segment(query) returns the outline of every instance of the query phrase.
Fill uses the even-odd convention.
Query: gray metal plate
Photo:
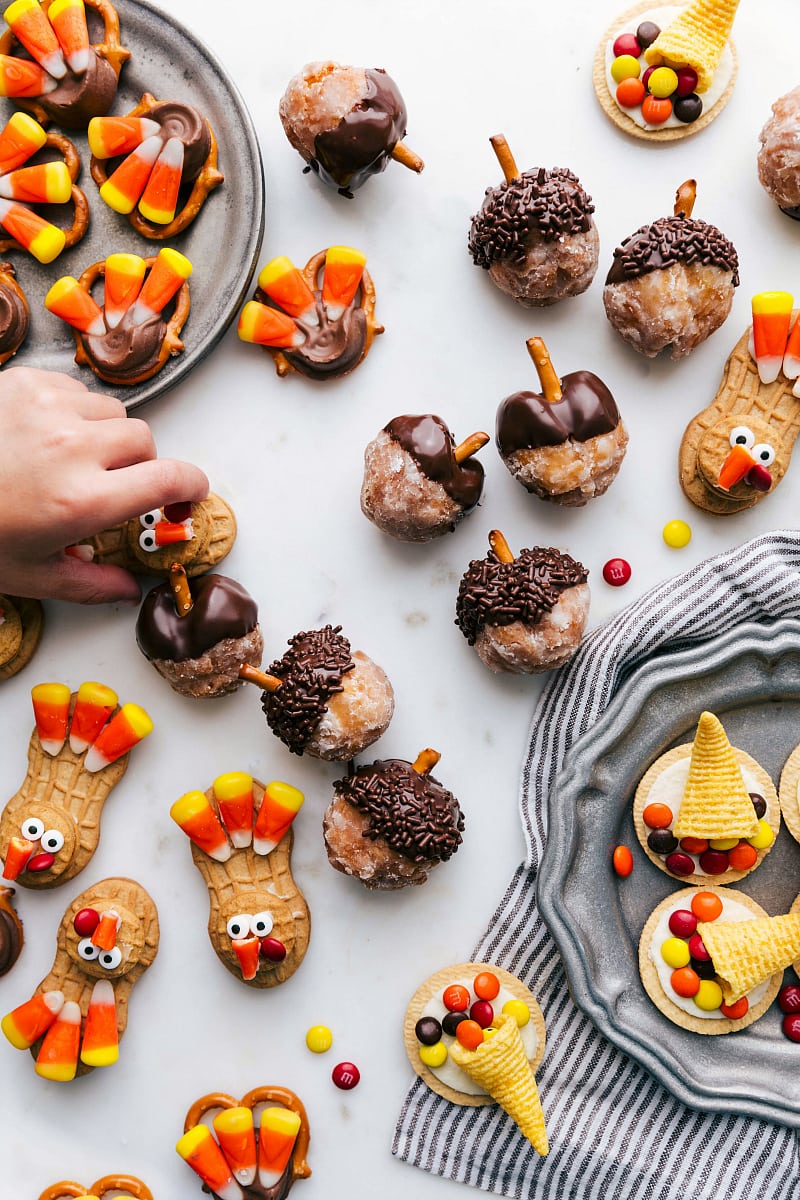
[[[536,888],[540,911],[560,950],[574,999],[607,1038],[653,1073],[669,1091],[689,1106],[707,1111],[746,1114],[800,1128],[800,1048],[783,1037],[777,1004],[746,1030],[718,1037],[693,1034],[670,1022],[652,1005],[641,983],[637,966],[639,934],[654,906],[682,885],[657,869],[640,849],[631,817],[635,787],[649,765],[667,749],[691,740],[699,713],[708,708],[721,717],[732,742],[755,757],[777,782],[788,755],[800,740],[800,625],[789,621],[766,625],[749,624],[694,647],[651,659],[630,676],[594,727],[574,744],[549,797],[549,834]],[[785,913],[800,890],[800,850],[783,825],[775,845],[761,866],[736,885],[772,914]],[[632,847],[635,867],[629,879],[618,879],[611,867],[611,849],[620,842]],[[785,981],[797,979],[789,969]]]
[[[219,167],[226,181],[211,193],[197,218],[184,233],[165,243],[141,238],[126,220],[104,205],[89,172],[89,152],[85,133],[68,133],[79,151],[83,167],[78,182],[88,197],[91,215],[87,237],[46,267],[19,251],[8,253],[31,308],[31,326],[27,341],[8,365],[25,365],[61,371],[80,379],[90,387],[117,396],[131,410],[158,396],[185,378],[218,342],[243,303],[257,262],[264,226],[264,184],[260,152],[252,120],[234,83],[212,53],[172,17],[140,0],[114,0],[120,19],[122,44],[133,52],[130,61],[122,67],[121,84],[111,112],[116,116],[131,111],[146,90],[160,100],[180,100],[196,106],[210,121],[219,145]],[[75,343],[69,326],[43,309],[44,296],[55,279],[66,273],[78,277],[87,266],[115,252],[136,253],[146,258],[167,243],[188,256],[194,268],[190,283],[191,313],[182,334],[187,349],[169,361],[153,379],[125,388],[102,383],[86,368],[78,368],[74,362]],[[3,124],[13,110],[13,102],[7,101],[0,112]]]

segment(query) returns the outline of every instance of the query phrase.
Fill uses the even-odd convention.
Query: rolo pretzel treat
[[[360,498],[362,512],[382,531],[404,542],[427,542],[454,530],[458,522],[478,505],[483,488],[484,469],[474,456],[489,440],[488,433],[476,432],[457,445],[451,431],[441,418],[432,414],[408,415],[394,417],[366,447],[364,458],[364,474]]]
[[[74,1181],[64,1181],[50,1186],[40,1195],[39,1200],[103,1200],[107,1196],[116,1200],[153,1200],[153,1195],[147,1185],[134,1176],[117,1174],[106,1176],[98,1180],[87,1189]]]
[[[11,888],[0,886],[0,977],[8,973],[17,960],[21,952],[24,940],[22,923],[12,903],[14,892]]]
[[[38,684],[31,690],[36,726],[30,738],[26,779],[0,814],[0,854],[4,862],[2,879],[32,889],[54,888],[72,879],[88,864],[98,845],[102,812],[107,797],[126,771],[131,750],[153,730],[153,722],[143,708],[130,702],[119,707],[117,694],[108,686],[89,680],[72,695],[67,685],[53,682]]]
[[[348,246],[333,246],[311,257],[301,273],[286,256],[280,256],[270,261],[261,270],[254,299],[244,306],[238,322],[238,334],[241,340],[263,346],[274,359],[277,373],[282,377],[291,371],[320,382],[350,373],[365,359],[375,335],[385,332],[374,316],[376,297],[373,281],[365,268],[366,258],[361,251]]]
[[[402,142],[406,132],[407,114],[405,103],[395,82],[384,70],[340,65],[329,60],[309,63],[290,80],[279,106],[280,117],[288,139],[311,169],[326,183],[348,198],[372,176],[383,171],[391,158],[418,173],[425,167],[423,161]]]
[[[12,596],[0,593],[0,683],[19,673],[30,661],[39,645],[44,627],[44,611],[40,600]]]
[[[130,57],[130,51],[121,46],[119,19],[109,0],[24,0],[15,0],[3,12],[9,28],[0,38],[0,94],[10,97],[41,121],[51,120],[68,129],[84,129],[91,118],[107,112],[115,100],[121,67]]]
[[[143,601],[136,624],[137,644],[144,655],[178,694],[204,699],[234,692],[244,683],[248,667],[259,668],[263,653],[263,638],[258,623],[258,607],[250,595],[235,579],[212,573],[190,580],[182,565],[174,563],[169,581],[151,590]]]
[[[767,193],[786,215],[800,221],[800,85],[777,100],[772,106],[772,115],[760,132],[760,147],[757,160],[759,180]]]
[[[300,632],[289,639],[289,649],[267,669],[273,683],[262,693],[262,705],[270,730],[294,753],[335,761],[348,761],[378,739],[388,727],[394,711],[394,692],[383,669],[361,651],[351,651],[350,641],[341,633],[341,626],[327,625],[320,629]]]
[[[369,889],[392,890],[425,882],[431,869],[452,857],[461,843],[464,820],[457,798],[430,774],[441,757],[437,751],[425,748],[412,763],[400,759],[382,760],[358,767],[345,778],[334,782],[334,798],[323,816],[323,830],[329,861],[334,868],[357,879]]]
[[[773,845],[780,826],[780,807],[774,786],[767,772],[746,752],[731,745],[719,719],[711,712],[701,713],[693,742],[665,752],[652,764],[640,782],[634,797],[633,818],[638,838],[649,859],[668,874],[694,884],[724,884],[737,881],[759,866]]]
[[[456,623],[484,663],[493,671],[520,674],[538,673],[564,664],[577,652],[588,618],[590,597],[587,570],[576,560],[554,548],[523,549],[515,559],[501,531],[494,530],[489,535],[490,549],[486,558],[472,561],[461,580],[456,605]]]
[[[159,240],[174,237],[188,227],[197,216],[210,192],[225,181],[217,167],[218,153],[215,135],[207,119],[190,105],[177,101],[159,101],[146,92],[137,106],[124,117],[98,117],[91,121],[87,132],[92,157],[90,170],[104,202],[116,212],[127,216],[134,229],[144,237]]]
[[[101,380],[121,386],[131,386],[151,378],[161,370],[170,358],[185,349],[180,334],[190,312],[189,279],[193,266],[186,257],[174,249],[165,248],[155,257],[143,259],[133,254],[115,254],[88,267],[77,281],[73,276],[63,276],[52,285],[45,298],[45,307],[72,327],[76,345],[75,363],[88,366]],[[91,290],[102,277],[104,286],[103,307],[98,306]]]
[[[534,1074],[545,1052],[545,1025],[541,1008],[528,988],[514,976],[493,964],[469,962],[442,969],[420,985],[407,1007],[404,1025],[405,1047],[413,1069],[433,1091],[455,1104],[477,1107],[495,1101],[508,1114],[541,1156],[547,1155],[549,1148],[545,1122]]]
[[[628,445],[628,435],[613,397],[606,385],[591,371],[579,370],[559,378],[543,340],[537,337],[527,340],[528,350],[536,368],[542,390],[541,394],[525,391],[514,393],[501,402],[496,417],[496,443],[501,456],[511,475],[530,492],[545,500],[572,507],[585,505],[592,497],[602,495],[616,478]]]
[[[669,348],[673,360],[685,356],[723,324],[730,312],[735,288],[739,284],[737,251],[717,227],[691,217],[697,190],[695,180],[688,180],[678,188],[673,216],[659,219],[639,229],[614,250],[614,259],[604,284],[603,299],[607,318],[625,342],[649,358]]]
[[[15,354],[27,337],[29,327],[30,309],[26,296],[17,281],[14,267],[9,262],[0,262],[0,367]]]
[[[284,1200],[296,1180],[308,1178],[312,1172],[306,1160],[310,1135],[307,1115],[301,1100],[287,1088],[272,1086],[254,1088],[240,1100],[223,1093],[210,1094],[197,1100],[186,1116],[183,1134],[175,1149],[202,1181],[202,1191],[219,1200]],[[210,1123],[203,1120],[210,1113],[215,1113]]]
[[[30,1049],[38,1076],[56,1082],[67,1082],[98,1067],[109,1067],[119,1060],[119,1042],[127,1026],[129,996],[135,983],[153,962],[158,951],[159,929],[156,907],[147,892],[131,879],[111,878],[99,882],[78,896],[68,908],[58,929],[56,957],[50,972],[30,999],[7,1014],[0,1023],[4,1035],[17,1050]]]
[[[468,244],[474,263],[484,269],[499,288],[525,307],[547,306],[584,292],[590,285],[598,267],[599,237],[593,218],[594,204],[572,171],[562,168],[534,168],[520,173],[505,137],[496,134],[490,140],[506,179],[500,186],[488,188],[481,208],[472,220]]]

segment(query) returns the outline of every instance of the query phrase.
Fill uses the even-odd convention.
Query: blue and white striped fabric
[[[800,533],[777,531],[718,556],[657,587],[587,638],[573,662],[553,676],[535,710],[521,784],[521,808],[527,851],[473,956],[505,967],[529,984],[543,1007],[547,1029],[547,1051],[537,1075],[550,1137],[550,1154],[542,1161],[498,1107],[461,1108],[441,1099],[418,1079],[405,1099],[392,1146],[394,1155],[427,1171],[502,1195],[540,1200],[800,1200],[800,1165],[796,1135],[786,1128],[732,1115],[711,1116],[686,1109],[642,1068],[610,1044],[571,1001],[558,952],[536,908],[533,886],[547,834],[546,797],[570,744],[592,726],[631,671],[648,656],[667,653],[751,621],[800,618]]]

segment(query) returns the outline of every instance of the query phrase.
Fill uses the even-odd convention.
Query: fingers
[[[93,427],[91,434],[96,450],[97,461],[101,466],[113,470],[156,458],[156,448],[153,436],[147,424],[141,420],[122,416],[100,421]]]
[[[209,482],[204,472],[194,465],[177,460],[152,458],[105,473],[103,484],[104,494],[96,499],[93,509],[98,518],[93,528],[80,536],[86,536],[140,515],[158,507],[177,502],[203,500],[210,492]]]
[[[65,555],[43,569],[40,593],[42,597],[90,605],[112,602],[137,604],[141,598],[141,590],[138,582],[133,575],[119,567],[84,562]]]
[[[89,420],[124,419],[126,414],[126,408],[120,400],[96,392],[84,391],[70,392],[69,401],[74,411],[83,418]]]

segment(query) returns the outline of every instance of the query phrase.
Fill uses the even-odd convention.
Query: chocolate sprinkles
[[[651,224],[643,226],[623,242],[614,252],[614,260],[606,280],[606,285],[624,282],[675,264],[690,264],[712,265],[733,274],[733,287],[739,284],[737,250],[718,228],[708,223],[680,214],[658,219]]]
[[[369,816],[363,836],[374,841],[382,838],[393,849],[414,863],[447,861],[456,851],[462,840],[464,817],[456,798],[432,776],[419,774],[406,760],[381,760],[359,768],[350,777],[334,782],[334,793]]]
[[[594,205],[575,174],[566,168],[538,169],[523,172],[517,179],[488,189],[481,209],[472,219],[468,244],[475,264],[487,270],[495,261],[524,259],[528,250],[527,241],[529,234],[535,231],[546,243],[591,230]]]
[[[470,644],[474,644],[484,626],[506,626],[518,621],[534,626],[554,607],[563,591],[586,582],[589,572],[572,557],[553,548],[534,547],[522,550],[512,563],[501,562],[491,549],[485,559],[473,560],[462,578],[456,604],[456,623]]]
[[[294,754],[302,754],[325,714],[330,698],[343,690],[342,677],[355,667],[348,639],[341,635],[341,627],[328,624],[321,629],[298,633],[289,640],[289,648],[281,659],[274,660],[267,672],[281,679],[281,685],[274,693],[262,692],[261,704],[270,728]]]

